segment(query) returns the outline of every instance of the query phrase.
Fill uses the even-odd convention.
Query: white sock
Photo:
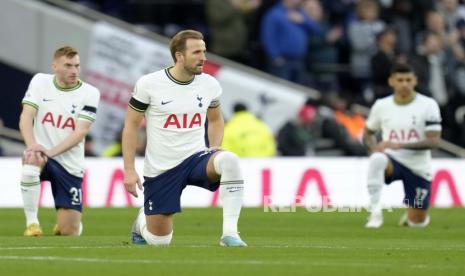
[[[158,236],[153,234],[145,227],[141,230],[143,230],[141,234],[142,236],[149,245],[162,246],[168,246],[172,240],[173,232],[172,230],[170,234],[163,236]]]
[[[142,206],[139,210],[139,212],[136,220],[136,231],[138,231],[138,234],[142,235],[144,227],[145,229],[146,227],[146,217],[144,211],[144,206]]]
[[[238,236],[238,221],[243,201],[244,187],[244,183],[239,164],[239,158],[234,153],[222,151],[214,158],[214,167],[216,172],[221,175],[220,184],[220,189],[219,194],[223,204],[223,236]]]
[[[40,169],[38,166],[30,165],[25,164],[22,168],[21,185],[21,189],[26,219],[26,226],[27,226],[33,223],[39,224],[38,215],[38,209],[40,193]]]
[[[419,223],[415,223],[410,221],[411,220],[407,220],[407,223],[409,227],[416,228],[422,228],[428,226],[430,222],[430,218],[429,215],[427,215],[424,221]]]
[[[151,233],[147,228],[146,217],[144,211],[144,207],[142,206],[138,214],[136,224],[136,231],[139,231],[139,234],[146,240],[147,244],[151,245],[160,246],[165,246],[169,245],[172,239],[173,234],[172,230],[170,234],[163,236],[158,236]]]
[[[78,237],[79,236],[81,236],[83,231],[83,226],[82,222],[80,222],[79,229]]]
[[[373,213],[381,213],[381,195],[384,182],[385,170],[388,163],[388,159],[386,155],[382,153],[377,152],[372,154],[369,158],[368,172],[367,181],[367,186],[370,199],[370,211]]]

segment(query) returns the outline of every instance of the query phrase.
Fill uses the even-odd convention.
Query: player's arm
[[[138,130],[141,122],[144,117],[144,112],[134,109],[131,104],[128,108],[125,120],[122,136],[122,148],[124,164],[124,170],[125,174],[124,179],[124,184],[127,191],[136,197],[138,197],[136,187],[136,183],[141,191],[142,189],[141,182],[135,168],[135,160],[137,143],[138,135]]]
[[[440,142],[441,135],[441,131],[428,131],[426,132],[425,133],[425,138],[424,140],[413,143],[404,144],[400,144],[400,148],[414,150],[421,150],[434,149],[438,147]]]
[[[49,157],[57,156],[70,149],[78,144],[83,141],[89,130],[92,122],[88,120],[77,120],[75,130],[62,141],[62,142],[50,149],[46,150],[45,154]]]
[[[224,119],[222,113],[221,108],[218,104],[218,106],[208,108],[207,112],[208,124],[208,137],[210,145],[210,147],[220,147],[221,145],[224,133]]]
[[[34,107],[28,104],[23,104],[23,108],[20,117],[19,124],[19,128],[27,148],[29,148],[36,144],[36,141],[33,134],[33,121],[37,114],[37,109]]]
[[[378,147],[378,142],[376,136],[376,132],[368,128],[365,128],[363,135],[363,142],[369,151],[369,152],[373,152],[378,151],[377,145]]]

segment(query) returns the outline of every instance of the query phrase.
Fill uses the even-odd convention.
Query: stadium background
[[[247,183],[245,206],[260,208],[244,212],[245,230],[249,230],[258,250],[266,251],[274,244],[283,249],[276,254],[288,254],[294,250],[305,250],[300,254],[310,258],[325,248],[362,250],[366,255],[351,262],[341,262],[348,251],[338,253],[333,262],[328,255],[317,263],[296,257],[284,260],[273,273],[272,258],[256,252],[250,256],[258,263],[243,261],[237,254],[231,256],[239,269],[247,272],[260,271],[270,274],[290,272],[280,269],[285,266],[294,267],[293,274],[306,274],[313,270],[329,274],[349,266],[348,274],[358,274],[360,268],[367,273],[380,272],[399,271],[407,264],[405,271],[422,270],[427,274],[440,271],[449,265],[448,273],[459,275],[464,272],[458,261],[464,253],[463,234],[463,204],[465,197],[464,153],[463,144],[443,140],[440,150],[435,152],[432,206],[441,208],[460,207],[437,210],[438,222],[422,234],[410,233],[404,234],[392,226],[379,232],[382,242],[374,243],[375,236],[370,232],[368,240],[359,240],[359,247],[344,240],[344,235],[367,237],[361,228],[365,214],[363,210],[348,214],[336,209],[316,214],[286,208],[295,205],[306,207],[319,206],[365,207],[368,201],[365,186],[366,159],[362,157],[345,157],[337,150],[322,151],[321,156],[257,158],[244,159],[241,164],[244,169]],[[22,206],[19,189],[20,161],[19,155],[24,147],[16,130],[21,109],[20,102],[31,76],[37,72],[50,72],[49,65],[53,50],[64,44],[71,44],[80,50],[83,79],[92,83],[102,90],[102,99],[98,122],[92,129],[95,151],[99,154],[113,141],[121,126],[127,100],[135,80],[142,74],[162,68],[171,63],[165,35],[172,33],[178,27],[202,27],[186,20],[161,28],[156,25],[138,24],[133,25],[90,8],[104,10],[103,1],[94,1],[100,6],[92,6],[92,1],[83,1],[86,6],[66,1],[51,1],[5,0],[0,2],[0,76],[3,86],[3,98],[0,102],[0,118],[3,122],[0,135],[3,155],[0,159],[1,180],[0,209],[1,228],[0,233],[0,260],[10,273],[31,273],[26,269],[19,269],[15,264],[23,258],[13,251],[30,248],[30,242],[17,238],[22,228],[22,213],[18,208]],[[277,78],[262,72],[263,66],[255,64],[253,68],[210,53],[206,71],[218,78],[224,89],[223,108],[226,119],[232,115],[232,106],[239,101],[245,102],[276,133],[285,122],[295,117],[298,110],[308,99],[319,101],[325,92]],[[111,159],[92,157],[87,162],[85,203],[86,207],[138,207],[142,202],[129,197],[122,187],[122,161],[118,158]],[[50,246],[54,257],[43,251],[52,263],[67,255],[66,248],[82,246],[82,250],[93,250],[95,240],[103,240],[100,246],[111,252],[113,245],[123,239],[116,229],[124,228],[124,221],[106,236],[104,228],[97,228],[91,223],[99,223],[99,217],[117,217],[115,210],[104,209],[89,210],[88,233],[91,237],[81,241],[55,241],[49,237],[37,243],[37,248]],[[219,203],[216,195],[193,188],[183,195],[183,207],[207,207],[206,212],[218,212],[216,207]],[[277,239],[273,230],[268,239],[260,240],[260,232],[268,229],[263,225],[253,229],[250,225],[263,219],[273,227],[283,227],[275,222],[281,219],[289,224],[283,233],[289,236],[301,233],[301,240]],[[438,257],[448,250],[453,257],[444,263],[440,261],[426,263],[414,257],[400,261],[405,251],[433,250],[435,245],[438,249],[432,254]],[[396,183],[386,189],[383,199],[384,207],[402,207],[402,184]],[[370,250],[390,248],[399,259],[387,263],[381,255],[372,265],[366,265]],[[187,254],[192,255],[188,248],[199,241],[189,238],[173,243],[180,251],[170,253],[174,258]],[[168,11],[178,10],[184,5],[194,13],[203,5],[205,1],[174,1]],[[49,186],[43,182],[42,207],[52,207],[52,201]],[[197,263],[208,267],[214,264],[195,259],[192,263],[184,263],[188,271],[200,272]],[[347,225],[347,233],[340,233],[334,228],[318,228],[314,224],[329,224],[339,227]],[[95,253],[102,263],[120,262],[120,257],[112,255],[106,259]],[[126,1],[158,5],[166,8],[168,1]],[[167,264],[171,261],[161,259],[157,262],[139,262],[141,266]],[[208,219],[212,214],[187,209],[201,219]],[[263,213],[262,204],[271,205],[270,212],[279,212],[273,217]],[[445,241],[439,230],[451,228],[450,240]],[[264,13],[275,1],[263,1],[260,13]],[[129,208],[125,213],[129,225],[135,210]],[[97,266],[92,269],[119,274],[110,268]],[[54,220],[51,210],[45,209],[46,220]],[[355,107],[366,112],[369,106],[357,103]],[[22,260],[47,260],[27,255]],[[313,228],[314,239],[302,230]],[[407,239],[418,240],[417,248],[408,243]],[[119,13],[110,13],[131,22],[135,18],[125,18]],[[195,232],[185,222],[179,226]],[[198,235],[216,234],[209,228],[206,232]],[[195,223],[184,214],[179,218]],[[76,261],[79,254],[63,263]],[[328,243],[324,233],[335,240]],[[180,236],[188,234],[193,232],[181,230]],[[47,269],[60,270],[60,264]],[[46,275],[47,267],[38,267]],[[171,274],[177,270],[163,270]],[[159,253],[145,251],[160,257]],[[5,221],[12,221],[11,225],[6,225]],[[390,222],[395,224],[391,213]],[[95,262],[91,259],[82,262]]]

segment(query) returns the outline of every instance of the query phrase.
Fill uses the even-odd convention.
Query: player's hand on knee
[[[39,167],[43,167],[48,160],[48,156],[42,152],[41,151],[37,151],[35,152],[36,158],[38,161],[38,163]]]
[[[127,192],[131,194],[135,197],[138,197],[137,190],[137,186],[140,190],[144,190],[143,189],[139,176],[135,170],[126,170],[124,174],[124,185]]]
[[[42,153],[37,151],[27,150],[23,153],[23,164],[35,165],[36,166],[43,167],[47,160],[46,156]]]

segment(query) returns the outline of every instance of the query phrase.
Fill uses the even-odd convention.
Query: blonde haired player
[[[54,74],[46,74],[38,73],[32,79],[22,101],[23,107],[19,122],[20,130],[26,144],[26,149],[23,155],[23,163],[21,181],[21,188],[27,225],[24,236],[39,236],[43,235],[38,218],[38,208],[40,189],[40,180],[50,181],[57,212],[57,221],[53,232],[57,235],[79,235],[82,231],[81,217],[82,207],[82,179],[84,167],[84,139],[92,123],[96,118],[96,113],[100,95],[97,89],[79,79],[80,67],[80,58],[77,50],[69,46],[65,46],[56,50],[53,57],[52,69]]]
[[[394,91],[393,95],[377,100],[373,106],[366,122],[366,129],[363,140],[372,153],[369,159],[367,185],[370,198],[371,213],[366,228],[377,228],[383,225],[383,218],[381,208],[381,194],[384,183],[389,184],[396,180],[402,180],[405,194],[404,202],[408,209],[401,219],[400,224],[412,227],[426,227],[430,220],[427,210],[429,206],[431,179],[431,149],[436,148],[439,143],[441,132],[441,118],[438,105],[435,100],[415,92],[414,88],[417,83],[417,78],[410,66],[403,64],[397,64],[392,69],[388,82]],[[375,136],[377,132],[382,132],[382,141],[378,142]]]
[[[219,100],[222,90],[217,80],[211,76],[202,72],[206,59],[206,47],[201,32],[186,30],[175,34],[170,43],[170,49],[175,65],[171,67],[143,76],[137,81],[134,93],[129,103],[123,134],[123,152],[125,175],[124,183],[127,191],[137,197],[136,185],[142,190],[141,182],[134,167],[137,133],[141,120],[145,117],[147,124],[147,146],[144,165],[144,204],[132,228],[132,242],[136,244],[147,243],[151,245],[169,245],[173,235],[173,220],[174,214],[181,211],[180,202],[181,194],[186,185],[194,185],[213,191],[219,189],[223,205],[223,233],[219,243],[223,246],[243,247],[247,245],[239,238],[237,226],[242,203],[244,184],[236,154],[218,149],[222,141],[224,126]],[[210,149],[206,147],[204,138],[205,130],[205,122],[207,118]]]

